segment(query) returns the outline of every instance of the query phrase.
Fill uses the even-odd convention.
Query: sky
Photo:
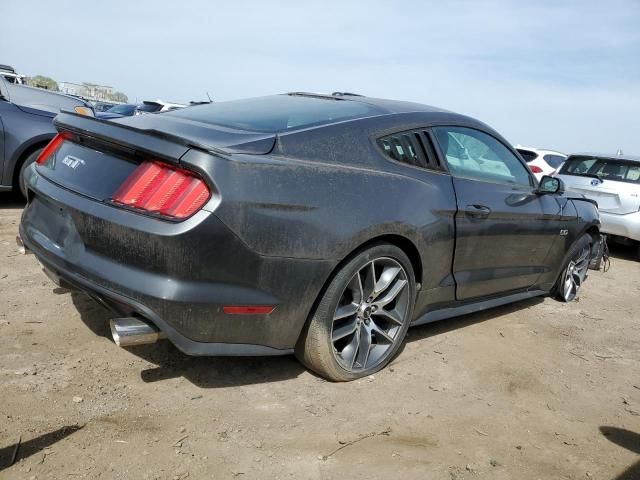
[[[206,99],[207,92],[216,101],[292,91],[336,92],[342,91],[429,104],[475,117],[494,127],[512,143],[570,152],[585,151],[640,153],[640,0],[576,1],[419,1],[347,0],[261,1],[235,0],[231,2],[187,0],[165,2],[144,0],[112,0],[105,2],[74,0],[0,0],[0,63],[13,65],[21,74],[50,76],[58,81],[87,82],[110,85],[128,95],[131,100],[160,99],[182,102]]]

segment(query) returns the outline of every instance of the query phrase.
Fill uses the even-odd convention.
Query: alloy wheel
[[[569,302],[575,299],[582,284],[586,277],[590,260],[589,256],[590,250],[588,245],[581,249],[577,255],[570,261],[565,271],[562,286],[562,297],[565,302]]]
[[[349,281],[342,294],[333,317],[331,335],[334,357],[343,368],[351,372],[361,372],[372,368],[384,361],[398,341],[402,341],[401,331],[410,310],[410,295],[407,274],[401,264],[392,258],[382,257],[368,262]]]

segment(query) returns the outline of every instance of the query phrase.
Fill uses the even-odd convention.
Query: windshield
[[[112,107],[107,110],[108,113],[113,113],[123,115],[131,115],[136,107],[135,105],[117,105]]]
[[[386,111],[377,107],[360,102],[330,98],[317,98],[305,96],[285,95],[270,96],[207,104],[195,106],[167,113],[169,115],[205,123],[236,129],[272,133],[326,124],[339,121],[382,114]]]
[[[163,106],[157,103],[145,102],[139,106],[138,105],[137,110],[145,112],[154,112],[159,111],[162,107]]]
[[[640,183],[640,162],[623,161],[612,159],[605,159],[596,157],[584,156],[578,157],[570,157],[566,162],[560,172],[561,174],[599,178],[603,180],[609,180],[636,183]]]

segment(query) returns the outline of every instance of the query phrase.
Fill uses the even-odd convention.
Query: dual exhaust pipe
[[[115,318],[110,320],[110,327],[113,340],[119,347],[125,347],[156,343],[159,340],[166,338],[166,335],[154,325],[136,317],[127,317],[125,318]]]

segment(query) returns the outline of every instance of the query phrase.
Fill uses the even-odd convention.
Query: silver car
[[[640,157],[624,155],[588,154],[574,154],[569,156],[557,175],[564,181],[567,190],[582,194],[598,203],[600,218],[602,224],[601,231],[608,234],[612,240],[636,244],[638,257],[640,258],[640,204]]]

